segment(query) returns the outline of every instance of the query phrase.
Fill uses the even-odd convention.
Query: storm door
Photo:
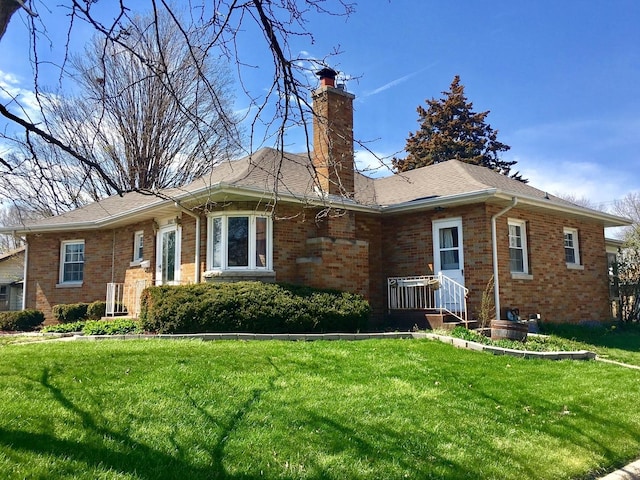
[[[160,228],[157,235],[156,262],[156,285],[171,284],[178,284],[180,279],[180,245],[179,230],[176,225],[168,225]]]
[[[464,286],[464,258],[463,243],[462,222],[462,218],[454,218],[450,219],[440,220],[433,221],[433,231],[434,273],[437,274],[441,272],[443,275],[463,286]],[[453,311],[461,311],[461,307],[458,300],[455,300],[449,290],[445,289],[436,296],[437,303]]]

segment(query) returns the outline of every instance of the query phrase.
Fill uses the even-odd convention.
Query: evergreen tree
[[[511,168],[516,162],[500,160],[499,153],[510,150],[510,146],[496,140],[498,132],[485,122],[489,111],[476,113],[472,110],[473,104],[469,102],[464,94],[464,87],[460,82],[460,77],[456,74],[448,91],[443,92],[444,98],[426,100],[428,108],[418,106],[417,110],[419,117],[420,128],[417,132],[409,134],[406,145],[407,157],[403,159],[393,158],[393,167],[400,172],[455,159],[468,163],[487,167],[502,174],[509,175]],[[528,182],[517,172],[511,177],[524,182]]]

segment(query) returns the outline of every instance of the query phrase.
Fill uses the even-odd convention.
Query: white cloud
[[[368,150],[355,150],[355,157],[356,169],[367,176],[376,178],[388,176],[392,174],[391,165],[391,160],[394,155],[380,152],[376,152]]]
[[[11,73],[0,70],[0,100],[8,102],[8,108],[18,115],[36,124],[41,118],[39,105],[35,93],[31,90],[23,87],[20,78]]]
[[[418,74],[436,65],[436,63],[432,63],[420,69],[398,78],[391,81],[371,91],[364,93],[361,97],[363,98],[375,95],[383,92],[389,89],[399,85],[403,83]]]
[[[559,161],[551,159],[520,158],[516,157],[517,164],[515,168],[521,173],[523,177],[528,179],[530,185],[555,195],[571,195],[577,198],[585,198],[597,205],[602,204],[606,207],[623,195],[624,188],[619,177],[613,174],[607,166],[592,162]]]

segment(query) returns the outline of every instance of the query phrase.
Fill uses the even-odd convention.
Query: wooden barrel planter
[[[491,320],[491,340],[500,340],[504,339],[524,342],[526,341],[529,327],[527,322],[512,321],[506,320]]]

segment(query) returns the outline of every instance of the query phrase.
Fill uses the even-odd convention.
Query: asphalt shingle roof
[[[320,196],[317,190],[311,160],[308,154],[282,154],[275,149],[263,148],[253,154],[240,159],[221,163],[213,168],[210,173],[182,187],[161,190],[159,196],[134,192],[127,193],[122,196],[113,196],[61,215],[40,220],[27,225],[32,228],[68,228],[76,224],[95,224],[118,218],[126,218],[143,211],[149,211],[180,201],[197,200],[217,189],[234,187],[254,192],[267,198],[272,198],[276,190],[279,196],[292,197],[302,200],[318,200]],[[455,160],[445,162],[382,178],[372,179],[356,172],[354,202],[361,206],[378,208],[391,206],[424,199],[442,199],[470,193],[496,189],[505,194],[543,200],[548,204],[563,207],[581,208],[565,200],[549,195],[543,191],[480,166],[471,165]]]

